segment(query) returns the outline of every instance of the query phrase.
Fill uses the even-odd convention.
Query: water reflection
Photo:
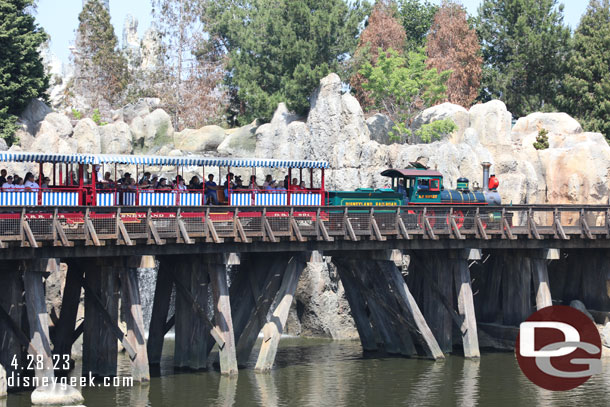
[[[597,375],[580,388],[566,392],[548,392],[534,385],[520,372],[513,353],[486,353],[479,359],[467,360],[460,356],[450,356],[439,362],[421,359],[363,357],[358,342],[337,342],[317,340],[283,339],[277,357],[277,365],[270,374],[256,374],[253,369],[256,359],[255,354],[245,369],[240,370],[238,377],[222,377],[218,371],[183,372],[173,370],[173,342],[166,343],[161,368],[161,376],[152,379],[150,385],[113,388],[84,388],[85,405],[89,407],[124,406],[267,406],[272,407],[295,406],[367,406],[371,405],[450,406],[487,406],[512,407],[523,405],[556,406],[581,405],[607,405],[610,398],[610,375]],[[29,406],[29,393],[9,394],[7,406]],[[119,368],[120,374],[129,375],[131,370],[128,357],[121,354]],[[603,360],[604,372],[610,371],[610,360]]]

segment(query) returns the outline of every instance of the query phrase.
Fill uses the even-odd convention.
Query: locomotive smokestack
[[[489,180],[490,168],[492,164],[488,162],[484,162],[481,164],[483,168],[483,191],[486,192],[489,190]]]

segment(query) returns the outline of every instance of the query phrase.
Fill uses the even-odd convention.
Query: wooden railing
[[[610,206],[570,206],[526,205],[504,206],[437,205],[432,206],[380,207],[253,207],[110,207],[106,208],[70,207],[45,208],[29,207],[12,207],[0,208],[0,247],[26,247],[90,245],[94,246],[179,243],[188,244],[199,242],[221,243],[225,241],[244,242],[260,241],[277,242],[284,240],[298,241],[317,240],[326,241],[343,240],[438,239],[551,239],[568,240],[573,237],[588,239],[610,238]]]

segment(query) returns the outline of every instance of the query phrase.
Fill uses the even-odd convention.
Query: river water
[[[241,370],[237,378],[223,377],[215,370],[196,372],[175,372],[172,367],[173,340],[166,341],[159,377],[152,377],[150,385],[144,386],[101,388],[82,388],[87,407],[130,406],[317,406],[500,406],[504,407],[531,406],[610,406],[610,360],[604,362],[604,374],[595,376],[579,388],[566,392],[552,392],[541,389],[529,382],[521,372],[512,353],[484,353],[480,360],[472,361],[459,356],[449,356],[445,361],[437,362],[420,359],[363,357],[359,342],[287,338],[283,338],[277,356],[275,368],[270,374],[254,374],[255,355],[248,366]],[[29,392],[8,395],[7,406],[29,406]],[[119,357],[119,374],[128,376],[130,372],[129,358],[122,353]]]

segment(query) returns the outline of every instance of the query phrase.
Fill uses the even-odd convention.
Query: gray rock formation
[[[245,157],[251,156],[254,154],[256,147],[256,140],[257,121],[255,121],[249,125],[235,129],[227,130],[225,139],[220,144],[217,149],[218,153],[228,156]]]
[[[44,387],[37,387],[32,393],[31,398],[31,403],[34,405],[52,405],[75,406],[80,404],[85,400],[78,390],[70,386],[64,386],[60,384],[51,384]]]
[[[72,138],[77,141],[77,153],[97,154],[101,153],[101,141],[98,127],[92,119],[87,118],[80,120],[74,128],[73,134]]]
[[[582,301],[578,300],[572,300],[569,305],[569,306],[578,310],[585,314],[586,316],[594,322],[595,321],[592,315],[590,314],[585,305]]]
[[[213,126],[205,126],[197,130],[190,129],[186,129],[180,132],[176,132],[174,135],[174,144],[176,148],[184,151],[196,153],[203,153],[211,151],[216,151],[219,146],[223,141],[225,137],[225,130],[219,126],[211,125]]]
[[[114,123],[99,127],[99,131],[101,144],[101,152],[107,154],[131,154],[133,151],[133,139],[131,131],[128,125],[125,122],[119,121]]]
[[[391,141],[389,133],[393,130],[394,123],[389,117],[381,113],[377,113],[367,119],[366,122],[372,140],[377,142],[380,144],[390,145],[394,143],[394,141]]]
[[[132,132],[135,149],[144,150],[149,150],[153,148],[173,143],[174,129],[169,115],[163,109],[156,109],[155,111],[142,117],[136,117],[132,122],[130,128]]]

